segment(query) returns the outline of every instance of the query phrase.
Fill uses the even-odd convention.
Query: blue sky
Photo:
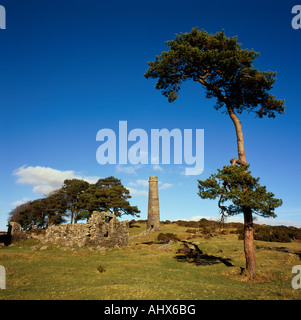
[[[8,213],[20,202],[38,198],[60,186],[64,178],[81,178],[93,182],[98,178],[113,175],[132,191],[131,203],[140,207],[142,220],[147,217],[147,181],[149,176],[157,175],[160,182],[160,207],[162,220],[191,219],[195,217],[218,218],[217,202],[200,199],[197,194],[197,179],[204,179],[230,161],[237,153],[234,127],[229,117],[213,108],[214,101],[206,99],[201,87],[189,82],[185,83],[175,104],[170,104],[155,87],[155,80],[147,80],[143,76],[148,67],[146,63],[167,48],[165,41],[173,39],[176,33],[187,32],[196,26],[213,34],[224,29],[227,36],[237,36],[242,47],[261,52],[253,65],[261,70],[277,71],[277,79],[272,92],[277,98],[286,100],[286,113],[273,119],[255,119],[250,113],[241,116],[244,133],[247,160],[251,165],[250,169],[254,175],[261,177],[261,183],[283,200],[283,206],[276,210],[278,217],[269,223],[301,226],[300,183],[301,179],[300,148],[300,83],[301,29],[295,31],[290,24],[294,15],[290,12],[297,1],[201,1],[160,1],[44,0],[1,0],[0,4],[6,7],[7,21],[7,30],[0,30],[0,95],[1,99],[0,136],[1,159],[0,174],[0,229],[6,229]],[[150,129],[205,129],[204,172],[198,176],[184,176],[184,165],[141,165],[135,166],[101,165],[96,162],[96,151],[100,144],[95,138],[99,129],[110,128],[118,134],[118,125],[121,120],[127,121],[129,130],[142,127],[150,136]]]

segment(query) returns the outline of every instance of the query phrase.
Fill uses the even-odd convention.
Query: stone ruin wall
[[[111,213],[94,211],[86,224],[82,223],[61,225],[47,228],[43,241],[44,242],[56,243],[66,245],[76,245],[80,247],[83,247],[87,245],[94,245],[109,248],[116,246],[122,247],[128,245],[129,235],[129,222],[127,221],[119,222],[115,215]]]
[[[21,231],[21,226],[15,222],[10,222],[7,233],[0,234],[0,245],[8,245],[14,242],[24,240],[29,238],[33,238],[43,243],[51,243],[69,246],[74,246],[83,247],[88,245],[104,247],[104,248],[121,247],[128,245],[129,237],[129,221],[124,221],[120,222],[113,213],[94,211],[89,219],[87,223],[68,224],[48,227],[46,230],[45,235],[41,235],[29,234],[25,231]]]

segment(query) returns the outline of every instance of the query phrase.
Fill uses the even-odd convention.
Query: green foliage
[[[238,239],[243,241],[244,235],[244,227],[243,223],[239,223],[229,222],[221,224],[220,222],[216,221],[208,220],[204,218],[198,221],[187,221],[179,220],[176,222],[178,226],[183,227],[189,227],[185,232],[193,234],[195,233],[205,235],[209,231],[214,233],[231,234],[238,234]],[[254,238],[255,240],[275,242],[290,242],[294,240],[301,240],[301,229],[296,227],[260,225],[254,223]],[[220,231],[221,226],[222,230]]]
[[[65,216],[67,216],[66,209],[67,211],[67,204],[66,200],[59,191],[55,191],[46,198],[39,199],[22,204],[11,211],[9,221],[13,221],[19,223],[23,229],[27,229],[42,228],[49,225],[54,224],[56,225],[65,222]]]
[[[168,98],[169,102],[174,102],[178,97],[182,82],[188,80],[192,80],[199,83],[205,88],[207,98],[217,98],[217,102],[214,108],[218,109],[223,106],[230,107],[240,113],[245,110],[249,112],[254,112],[260,118],[264,116],[275,117],[276,113],[284,114],[284,100],[276,100],[276,98],[267,92],[271,90],[276,79],[276,73],[270,71],[262,72],[252,67],[253,60],[260,55],[253,50],[242,49],[241,44],[237,43],[237,37],[226,37],[224,30],[213,35],[194,27],[191,32],[176,35],[175,40],[167,41],[169,51],[162,52],[160,56],[156,56],[155,60],[148,63],[149,67],[145,75],[146,78],[151,78],[158,79],[155,88],[161,90],[162,94]]]
[[[67,203],[67,207],[70,212],[71,218],[71,223],[73,223],[73,219],[77,220],[77,216],[83,208],[82,207],[80,201],[80,197],[89,187],[89,183],[83,180],[75,179],[68,179],[64,181],[64,184],[60,191]]]
[[[176,234],[172,233],[159,233],[158,237],[157,235],[157,240],[160,241],[164,242],[167,241],[177,241],[179,240]]]
[[[258,225],[254,225],[254,239],[256,240],[272,242],[291,242],[294,240],[301,240],[301,229],[295,228],[296,227],[276,226]],[[243,227],[242,227],[238,229],[239,239],[240,240],[244,239],[243,238]]]
[[[122,185],[120,180],[113,177],[109,177],[104,179],[99,179],[96,184],[91,184],[87,190],[80,197],[80,203],[81,207],[88,211],[91,215],[94,210],[103,211],[108,211],[114,213],[118,217],[125,214],[128,215],[138,216],[140,212],[136,206],[131,206],[128,200],[131,198],[129,190]],[[85,216],[85,217],[89,217],[89,214]]]
[[[90,212],[86,210],[83,210],[79,212],[75,219],[76,223],[77,222],[80,220],[84,220],[84,219],[88,220],[91,215],[91,213]]]
[[[204,229],[205,228],[213,228],[211,229],[219,228],[221,227],[221,223],[219,221],[209,220],[203,218],[198,221],[191,221],[177,220],[176,223],[179,226],[183,227]],[[233,227],[233,224],[231,223],[227,223],[229,224],[223,224],[223,227]]]
[[[112,176],[102,179],[99,179],[96,184],[97,187],[102,188],[111,188],[117,186],[122,186],[121,181],[118,179]]]
[[[259,178],[254,178],[248,168],[249,166],[242,166],[224,166],[223,169],[218,169],[218,174],[212,174],[207,180],[198,180],[199,196],[203,199],[217,199],[219,196],[219,205],[222,214],[225,214],[231,216],[244,212],[247,207],[249,209],[254,213],[264,217],[276,217],[274,209],[282,205],[282,200],[274,198],[274,194],[266,191],[266,187],[259,184]],[[227,206],[226,204],[230,202]]]
[[[131,198],[129,190],[124,187],[119,179],[113,177],[109,177],[104,179],[99,179],[96,184],[90,184],[85,181],[77,179],[65,180],[61,189],[57,190],[44,198],[28,202],[17,207],[11,211],[9,221],[18,222],[24,230],[40,228],[44,228],[52,224],[57,225],[66,222],[66,216],[71,216],[71,223],[84,219],[88,219],[94,210],[103,211],[108,211],[113,213],[118,217],[124,214],[138,216],[139,211],[136,206],[131,206],[128,200]]]

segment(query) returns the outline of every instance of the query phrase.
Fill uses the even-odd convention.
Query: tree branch
[[[230,161],[231,165],[234,166],[237,164],[247,165],[248,164],[242,161],[237,158],[232,158]]]

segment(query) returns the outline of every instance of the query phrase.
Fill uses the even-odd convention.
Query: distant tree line
[[[65,180],[63,186],[59,189],[52,192],[47,197],[27,202],[18,206],[9,213],[9,221],[13,221],[19,223],[24,230],[48,228],[47,227],[53,225],[57,225],[66,222],[69,217],[71,223],[75,223],[80,220],[87,219],[91,216],[94,210],[112,212],[118,217],[125,215],[130,215],[138,217],[140,212],[136,206],[130,206],[129,199],[131,198],[129,190],[124,187],[119,179],[111,176],[103,179],[99,179],[95,184],[91,184],[83,180],[75,179],[69,179]]]
[[[160,224],[175,224],[178,226],[188,228],[185,233],[193,234],[191,239],[203,236],[208,236],[208,240],[212,236],[223,234],[238,234],[238,240],[243,240],[244,234],[244,224],[239,222],[223,222],[220,220],[210,220],[203,218],[198,221],[189,221],[183,220],[169,221],[171,220],[160,221]],[[293,240],[301,241],[301,228],[291,226],[277,225],[273,226],[269,225],[254,224],[254,239],[259,241],[278,242],[285,243],[295,241]],[[160,233],[157,239],[160,241],[164,241],[171,240],[176,241],[177,235],[170,233]],[[139,227],[137,224],[142,223],[146,224],[147,220],[133,220],[130,221],[130,228]]]
[[[219,221],[208,220],[203,218],[198,221],[190,221],[178,220],[174,222],[179,226],[186,227],[190,228],[186,230],[186,232],[191,233],[196,233],[196,230],[201,232],[203,234],[214,234],[219,230],[223,229],[222,233],[227,234],[227,230],[233,234],[238,234],[238,239],[243,241],[244,235],[244,228],[243,223],[235,222],[231,222],[223,223]],[[290,226],[276,226],[266,225],[254,224],[254,239],[256,240],[272,242],[290,242],[294,240],[301,240],[301,228]],[[190,229],[195,227],[195,230]]]

